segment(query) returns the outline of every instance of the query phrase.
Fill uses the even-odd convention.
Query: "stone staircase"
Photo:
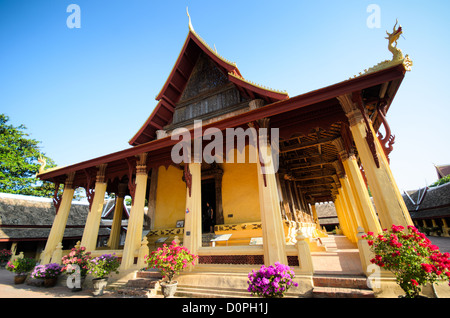
[[[160,289],[159,287],[159,283],[162,277],[159,271],[153,270],[149,270],[147,271],[137,271],[135,279],[128,280],[126,283],[119,286],[115,286],[115,291],[119,296],[128,297],[139,298],[143,298],[156,297]]]
[[[363,276],[328,275],[316,275],[312,277],[314,286],[312,294],[312,298],[375,298],[374,292],[367,286],[367,278]]]
[[[136,272],[136,278],[129,280],[125,283],[113,285],[110,286],[118,295],[127,298],[152,298],[163,297],[160,288],[160,283],[162,276],[156,271],[151,270],[147,271],[140,271]],[[174,297],[193,298],[248,298],[250,295],[246,289],[226,288],[222,288],[207,286],[195,286],[183,284],[179,284]]]
[[[219,288],[183,285],[178,285],[177,290],[174,297],[193,298],[248,298],[250,295],[248,291],[243,289]]]
[[[316,298],[375,298],[374,292],[368,288],[366,277],[362,276],[330,275],[313,275],[313,288],[311,297]],[[151,270],[149,271],[140,271],[136,272],[136,277],[121,285],[114,287],[115,291],[119,296],[133,298],[152,298],[163,297],[161,293],[159,283],[162,278],[158,271]],[[189,298],[246,298],[251,297],[249,292],[243,288],[228,288],[209,286],[195,286],[187,284],[179,284],[174,297]],[[300,295],[288,292],[284,298],[298,298]]]

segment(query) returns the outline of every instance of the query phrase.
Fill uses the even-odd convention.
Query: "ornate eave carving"
[[[395,142],[395,135],[391,135],[391,130],[386,118],[386,107],[387,105],[385,101],[381,101],[377,106],[377,112],[385,129],[386,134],[387,135],[383,137],[383,136],[378,130],[378,134],[377,136],[379,140],[384,152],[388,162],[390,161],[389,156],[393,149],[393,145]]]

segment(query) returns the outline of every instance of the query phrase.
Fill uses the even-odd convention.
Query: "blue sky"
[[[450,1],[357,1],[353,0],[331,1],[252,1],[222,1],[206,0],[184,1],[119,0],[113,1],[51,0],[41,1],[0,0],[0,112],[7,114],[14,125],[24,124],[33,138],[41,141],[42,151],[62,167],[130,147],[127,143],[145,121],[156,104],[155,98],[169,75],[188,33],[187,5],[196,31],[210,46],[215,45],[220,55],[236,63],[245,78],[269,87],[287,91],[291,97],[340,82],[384,60],[392,58],[387,48],[386,30],[391,31],[397,17],[404,30],[404,37],[400,38],[398,47],[414,61],[413,69],[406,76],[387,117],[396,139],[391,157],[391,168],[401,190],[417,189],[437,180],[433,164],[450,164],[448,141],[450,135],[448,91],[450,44],[448,40]],[[68,28],[66,20],[70,13],[65,10],[72,2],[81,8],[81,28]],[[380,7],[380,28],[368,28],[366,19],[373,13],[366,10],[371,3]]]

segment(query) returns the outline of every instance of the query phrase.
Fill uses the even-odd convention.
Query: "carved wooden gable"
[[[232,82],[230,82],[227,77],[203,51],[199,56],[179,101],[176,105],[172,123],[170,128],[174,128],[178,126],[187,125],[193,122],[194,119],[202,119],[214,117],[218,115],[232,111],[237,107],[232,107],[240,104],[246,101]]]

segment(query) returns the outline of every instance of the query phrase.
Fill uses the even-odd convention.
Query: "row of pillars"
[[[141,244],[144,216],[145,198],[148,176],[146,164],[147,157],[145,153],[139,155],[136,167],[136,173],[133,202],[128,223],[126,236],[121,265],[121,269],[128,269],[133,265],[135,256],[139,251]],[[106,164],[103,164],[98,167],[94,191],[94,195],[86,221],[80,246],[85,247],[87,251],[92,252],[96,249],[99,230],[107,185],[105,174]],[[74,189],[73,185],[74,173],[67,176],[61,201],[57,212],[44,250],[41,256],[40,263],[47,264],[52,261],[52,256],[56,248],[62,241],[74,194]],[[116,201],[114,217],[109,240],[107,245],[112,249],[117,249],[119,245],[121,222],[123,210],[123,202],[127,185],[121,184],[119,187],[119,192]]]
[[[334,163],[338,176],[333,188],[333,196],[337,214],[343,233],[353,242],[358,242],[358,232],[362,228],[366,233],[370,231],[376,234],[390,227],[394,224],[406,227],[413,224],[412,220],[391,171],[389,163],[378,139],[374,137],[371,145],[367,137],[376,136],[372,124],[354,101],[350,95],[338,97],[339,101],[349,120],[351,134],[355,143],[367,182],[365,182],[355,155],[344,146],[343,140],[339,138],[333,142],[338,151],[340,160]],[[368,192],[367,184],[371,191],[375,207],[372,202]]]
[[[261,220],[264,252],[264,261],[266,265],[273,264],[276,262],[287,264],[287,258],[285,248],[285,237],[282,219],[276,176],[272,158],[272,151],[270,143],[265,140],[258,140],[259,148],[254,150],[260,152],[259,154],[264,156],[264,175],[262,171],[261,163],[257,159],[258,183]],[[190,176],[190,184],[191,188],[187,189],[186,196],[185,226],[183,243],[192,253],[196,254],[201,246],[202,242],[201,237],[201,163],[190,163],[187,170]],[[267,128],[269,124],[269,119],[264,119],[258,122],[259,127],[263,128]],[[257,136],[257,138],[266,138],[266,136]]]
[[[376,212],[372,204],[355,156],[345,151],[342,141],[338,140],[334,143],[339,152],[340,161],[335,164],[338,175],[333,193],[338,217],[344,234],[353,241],[357,241],[358,227],[377,233],[393,224],[406,226],[413,224],[391,171],[383,150],[378,140],[374,138],[375,149],[371,149],[366,139],[368,129],[375,135],[372,125],[367,123],[361,112],[350,96],[342,96],[338,98],[349,119],[350,129],[375,202]],[[264,158],[264,175],[262,171],[261,163],[257,160],[259,194],[265,264],[270,265],[276,262],[287,264],[285,240],[276,176],[273,164],[271,144],[266,140],[258,140],[258,151]],[[134,258],[140,247],[143,227],[145,198],[148,176],[146,164],[147,158],[146,154],[141,154],[137,162],[134,194],[122,260],[121,269],[127,269],[133,266]],[[186,190],[185,226],[183,244],[195,255],[201,246],[201,163],[187,163],[185,168]],[[86,223],[81,243],[90,252],[95,250],[106,188],[105,173],[106,165],[101,165],[98,170],[95,187],[95,194]],[[73,174],[67,178],[61,203],[50,233],[41,263],[48,263],[55,248],[62,240],[74,192],[72,184]],[[258,120],[259,127],[268,128],[270,119]],[[374,160],[374,150],[378,158],[378,165]],[[253,103],[253,107],[262,107],[258,103]]]
[[[262,174],[261,163],[257,163],[259,191],[264,247],[264,258],[267,265],[277,262],[287,263],[284,232],[278,194],[276,177],[274,170],[270,143],[263,142],[261,151],[266,157],[264,168],[266,174]],[[141,154],[137,163],[133,202],[130,214],[124,248],[122,256],[121,269],[127,269],[133,266],[135,256],[141,246],[142,231],[143,227],[145,198],[148,176],[146,165],[146,154]],[[185,169],[185,180],[187,178],[184,234],[183,243],[192,253],[197,254],[198,250],[202,246],[201,215],[201,163],[187,163]],[[86,247],[86,251],[95,251],[107,185],[105,175],[106,165],[100,165],[98,169],[94,191],[94,196],[86,222],[80,246]],[[67,177],[61,202],[53,223],[50,234],[40,260],[41,264],[49,263],[56,248],[61,244],[72,202],[74,191],[73,183],[74,173]],[[113,221],[112,230],[108,244],[113,249],[118,247],[118,243],[121,218],[117,217],[122,211],[123,195],[119,193],[116,203],[115,217]],[[268,126],[268,120],[264,121]]]

